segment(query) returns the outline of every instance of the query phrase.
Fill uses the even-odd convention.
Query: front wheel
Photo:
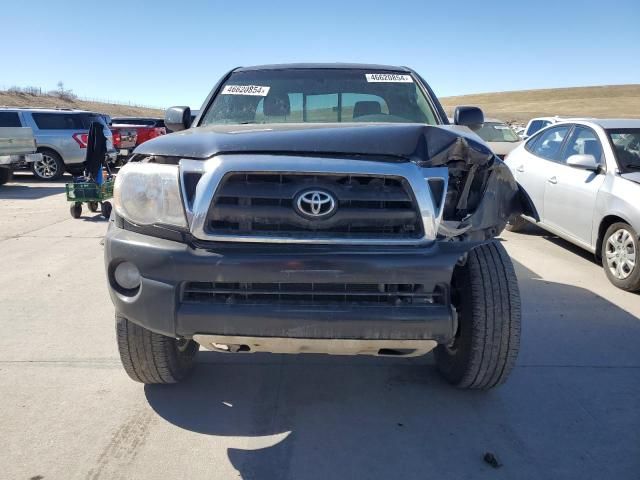
[[[640,260],[640,252],[638,234],[631,226],[625,223],[619,222],[611,225],[606,232],[602,244],[602,250],[601,254],[603,267],[608,278],[616,287],[628,291],[640,291],[640,267],[638,264]]]
[[[199,348],[198,344],[192,340],[178,339],[158,334],[116,315],[116,330],[118,347],[122,364],[127,374],[134,380],[146,384],[167,384],[176,383],[184,379],[192,370],[195,357]]]
[[[448,345],[439,345],[434,352],[438,369],[445,379],[459,388],[487,390],[504,383],[514,366],[519,349],[521,324],[521,308],[518,284],[512,263],[503,246],[495,240],[470,250],[465,264],[455,268],[452,283],[452,301],[458,313],[458,330],[453,341]]]

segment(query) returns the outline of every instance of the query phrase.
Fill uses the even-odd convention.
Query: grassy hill
[[[474,105],[483,109],[487,117],[492,117],[507,121],[527,122],[531,117],[556,115],[565,116],[600,117],[621,118],[640,118],[640,84],[626,85],[566,88],[478,94],[440,98],[447,113],[451,115],[456,105]]]
[[[163,118],[165,113],[162,109],[158,109],[127,105],[117,104],[102,103],[77,99],[64,100],[55,96],[45,95],[33,95],[26,93],[0,91],[0,106],[25,107],[55,107],[81,109],[103,113],[113,116],[145,116]]]

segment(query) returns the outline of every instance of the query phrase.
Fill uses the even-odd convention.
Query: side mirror
[[[589,154],[576,154],[568,157],[566,161],[567,165],[572,167],[592,171],[599,171],[599,164],[594,156]]]
[[[165,127],[172,131],[179,131],[190,128],[192,122],[190,106],[177,106],[168,108],[165,113]]]
[[[484,115],[481,109],[477,107],[469,106],[459,106],[455,108],[454,117],[454,124],[464,126],[471,128],[479,128],[483,125],[484,121]]]

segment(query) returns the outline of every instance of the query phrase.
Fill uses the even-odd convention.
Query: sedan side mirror
[[[459,106],[455,108],[454,115],[454,124],[468,127],[474,129],[482,127],[484,120],[484,116],[483,112],[480,108],[471,106]]]
[[[569,156],[566,162],[567,165],[576,168],[592,171],[598,171],[600,167],[599,164],[594,156],[589,154],[576,154]]]
[[[192,122],[190,106],[177,106],[168,108],[165,113],[165,126],[172,131],[179,131],[190,128]]]

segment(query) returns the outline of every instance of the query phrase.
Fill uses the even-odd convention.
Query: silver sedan
[[[640,120],[589,119],[558,123],[541,130],[509,154],[506,161],[521,188],[524,215],[513,219],[506,228],[511,231],[521,230],[529,221],[595,254],[602,263],[609,280],[619,288],[630,291],[640,291],[640,253],[638,232],[640,232]]]

